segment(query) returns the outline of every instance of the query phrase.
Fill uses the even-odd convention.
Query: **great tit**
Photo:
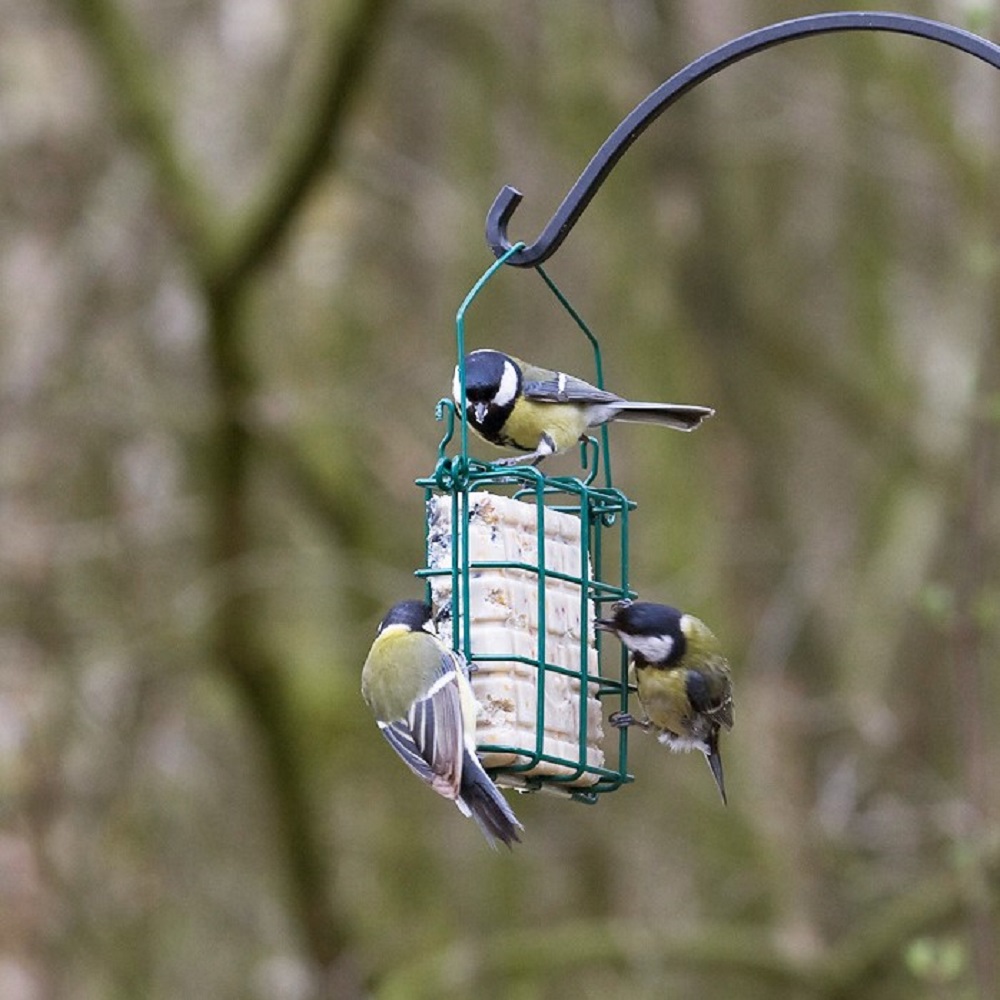
[[[466,675],[466,662],[461,655],[451,650],[431,631],[432,608],[423,601],[409,600],[396,603],[382,620],[362,671],[362,695],[374,714],[383,736],[413,772],[442,796],[453,801],[464,815],[473,817],[492,847],[498,839],[509,847],[520,839],[517,831],[523,828],[477,758],[475,747],[476,701]]]
[[[465,411],[470,426],[489,443],[522,451],[528,454],[501,460],[498,464],[529,462],[536,465],[549,455],[568,450],[590,430],[614,420],[658,424],[686,431],[692,430],[715,411],[708,407],[678,404],[631,402],[570,375],[537,367],[498,351],[483,348],[465,356]],[[462,407],[460,373],[456,366],[453,383],[453,398]]]
[[[612,605],[612,618],[594,621],[597,629],[614,633],[631,653],[639,699],[646,716],[640,720],[627,713],[615,713],[608,721],[619,728],[634,725],[655,733],[661,742],[674,751],[697,749],[705,755],[723,800],[727,802],[719,744],[720,727],[731,729],[734,721],[730,668],[716,637],[703,621],[669,606],[647,602],[623,601]]]

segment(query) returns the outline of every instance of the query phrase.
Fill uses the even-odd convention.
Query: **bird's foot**
[[[556,453],[557,449],[554,441],[549,433],[543,433],[535,450],[525,454],[499,459],[494,464],[507,467],[523,464],[529,464],[536,467],[547,457]]]
[[[635,725],[642,725],[642,723],[629,713],[625,712],[615,712],[609,716],[608,722],[613,728],[623,729]]]

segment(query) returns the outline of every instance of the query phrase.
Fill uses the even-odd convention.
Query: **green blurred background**
[[[0,0],[0,995],[9,1000],[80,998],[566,997],[987,998],[999,996],[1000,778],[998,421],[1000,417],[1000,73],[941,45],[897,36],[831,36],[772,49],[720,74],[669,110],[630,151],[547,269],[602,340],[608,384],[628,396],[713,404],[719,414],[694,436],[617,426],[611,433],[617,484],[637,500],[631,572],[642,591],[705,617],[730,650],[737,686],[737,727],[724,744],[731,806],[723,809],[700,756],[671,756],[640,733],[630,743],[635,783],[590,807],[541,796],[515,798],[525,840],[514,852],[491,853],[474,826],[412,778],[380,737],[359,696],[359,671],[382,610],[419,590],[411,572],[423,560],[423,495],[411,482],[432,470],[441,429],[433,405],[450,387],[456,306],[491,259],[483,238],[484,213],[505,182],[525,192],[510,235],[531,242],[600,143],[640,99],[693,58],[749,29],[819,8],[774,0],[424,0]],[[491,283],[468,320],[471,346],[495,346],[588,375],[587,346],[534,274],[508,268]],[[885,3],[1000,38],[996,3]]]

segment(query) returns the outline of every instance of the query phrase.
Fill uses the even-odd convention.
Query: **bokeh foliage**
[[[1000,769],[998,420],[1000,392],[1000,74],[918,39],[852,36],[811,40],[769,51],[726,71],[681,101],[627,155],[548,269],[603,341],[609,385],[632,396],[710,403],[719,415],[691,437],[622,426],[611,433],[618,484],[638,501],[632,574],[645,596],[673,601],[708,619],[730,649],[737,679],[737,727],[724,746],[732,805],[723,812],[702,761],[632,739],[633,785],[590,808],[541,797],[516,799],[526,842],[509,856],[489,853],[473,826],[411,779],[379,737],[358,696],[359,669],[381,610],[417,590],[424,517],[414,479],[431,471],[440,432],[432,409],[451,384],[454,309],[490,259],[481,235],[486,209],[503,182],[525,192],[511,235],[531,240],[604,137],[633,105],[683,64],[745,30],[813,9],[763,0],[463,3],[459,0],[184,0],[0,0],[0,788],[0,995],[13,998],[423,996],[984,997],[997,993]],[[511,270],[494,280],[469,322],[472,340],[587,374],[587,347],[533,274]],[[994,3],[886,3],[1000,37]]]

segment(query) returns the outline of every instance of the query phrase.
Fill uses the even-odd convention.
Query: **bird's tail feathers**
[[[463,767],[460,795],[456,802],[462,812],[473,817],[491,846],[496,847],[497,841],[501,841],[508,847],[521,840],[517,832],[523,828],[494,782],[488,776],[475,756],[466,751]]]
[[[614,412],[613,419],[624,422],[651,423],[666,426],[685,431],[694,430],[705,419],[713,415],[714,409],[702,406],[682,404],[633,402],[623,400],[610,405]]]

